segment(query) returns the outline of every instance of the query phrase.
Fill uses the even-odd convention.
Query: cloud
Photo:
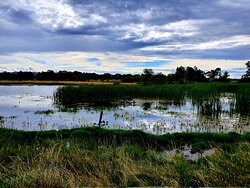
[[[238,1],[232,0],[219,0],[218,3],[218,4],[229,7],[236,8],[250,9],[250,1],[248,0],[236,0]]]
[[[165,41],[171,39],[181,38],[194,36],[198,34],[201,26],[205,24],[213,22],[215,20],[180,20],[182,21],[168,23],[163,25],[154,25],[156,26],[141,24],[132,24],[121,26],[115,26],[113,29],[117,32],[123,33],[123,36],[119,39],[125,40],[130,39],[134,41],[135,42],[146,42]]]
[[[81,27],[87,25],[96,25],[103,22],[106,22],[105,18],[101,17],[100,15],[88,13],[82,17],[80,16],[66,0],[45,0],[47,1],[41,0],[19,0],[11,1],[13,0],[8,0],[2,4],[10,5],[11,9],[18,11],[26,11],[31,13],[31,16],[34,21],[40,24],[48,29],[73,29]]]
[[[238,36],[233,36],[231,37],[218,40],[211,41],[198,43],[180,43],[166,44],[154,46],[150,46],[142,48],[142,50],[147,51],[163,51],[182,50],[203,50],[220,49],[224,49],[233,48],[241,46],[245,46],[250,45],[250,35],[240,35]]]
[[[241,77],[241,75],[245,74],[245,64],[248,60],[241,60],[195,59],[182,58],[172,59],[168,59],[163,56],[146,56],[132,55],[117,53],[71,52],[51,52],[49,53],[20,53],[0,55],[0,71],[18,71],[22,70],[40,71],[53,70],[57,71],[62,70],[88,72],[105,73],[130,73],[141,74],[144,68],[152,68],[156,73],[160,72],[167,74],[175,71],[176,67],[181,66],[189,66],[193,67],[196,66],[201,69],[207,71],[218,67],[222,68],[222,71],[228,71],[234,77]],[[100,65],[98,60],[101,60]]]
[[[171,0],[167,1],[157,0],[152,1],[138,0],[127,0],[121,1],[111,0],[105,1],[99,0],[5,0],[0,2],[0,50],[2,69],[5,64],[7,69],[33,67],[34,70],[55,69],[80,70],[98,72],[102,71],[111,72],[140,72],[143,68],[150,67],[167,72],[177,67],[176,62],[184,62],[183,59],[187,59],[203,66],[203,62],[209,62],[217,65],[217,61],[228,61],[231,66],[236,66],[235,61],[244,62],[250,58],[249,50],[250,50],[249,0],[205,0],[199,1],[195,0],[181,1]],[[161,64],[160,60],[172,62],[165,65]],[[91,62],[91,58],[98,58],[101,62],[95,61]],[[6,64],[8,58],[9,63],[13,58],[13,64]],[[221,64],[222,68],[226,64]]]

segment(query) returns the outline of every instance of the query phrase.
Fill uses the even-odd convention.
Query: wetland
[[[104,128],[112,129],[141,130],[155,134],[159,134],[179,132],[235,132],[243,134],[249,131],[250,125],[249,111],[250,106],[249,97],[249,84],[228,83],[226,84],[215,83],[207,84],[189,84],[161,85],[145,86],[141,85],[133,86],[94,85],[78,86],[40,85],[0,85],[0,127],[20,130],[37,131],[67,129],[78,128],[84,126],[97,126],[99,121],[100,113],[103,112],[102,120],[100,125]]]

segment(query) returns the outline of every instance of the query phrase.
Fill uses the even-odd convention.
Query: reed
[[[176,102],[177,103],[181,103],[187,99],[192,100],[193,105],[197,105],[201,113],[208,115],[219,116],[221,110],[220,97],[228,93],[235,95],[235,103],[231,105],[232,107],[231,111],[235,113],[239,113],[243,115],[249,115],[250,111],[249,107],[250,101],[249,94],[250,88],[250,84],[230,83],[196,83],[192,84],[176,84],[154,85],[137,85],[133,86],[113,85],[104,85],[72,86],[60,87],[54,95],[55,104],[65,107],[77,107],[84,103],[91,103],[96,106],[108,106],[117,105],[116,101],[129,100],[137,98],[146,99],[162,99]]]

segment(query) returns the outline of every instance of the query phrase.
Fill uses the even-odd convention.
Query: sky
[[[195,66],[206,71],[220,67],[224,71],[229,71],[231,77],[240,77],[246,71],[245,64],[250,58],[250,0],[0,0],[0,71],[32,71],[61,70],[102,73],[141,73],[143,69],[150,68],[157,72],[167,74],[175,71],[177,66]]]

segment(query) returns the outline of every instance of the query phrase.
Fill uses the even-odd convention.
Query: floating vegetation
[[[67,108],[63,107],[65,108],[59,108],[59,112],[64,112],[71,113],[75,113],[79,112],[79,109],[75,108]]]
[[[6,118],[12,119],[16,119],[18,117],[16,116],[10,116]]]
[[[46,114],[44,115],[54,114],[54,111],[52,110],[40,110],[33,112],[36,114]]]
[[[116,119],[121,118],[128,121],[132,121],[135,120],[135,116],[134,118],[129,112],[123,112],[122,114],[114,113],[115,120]]]

